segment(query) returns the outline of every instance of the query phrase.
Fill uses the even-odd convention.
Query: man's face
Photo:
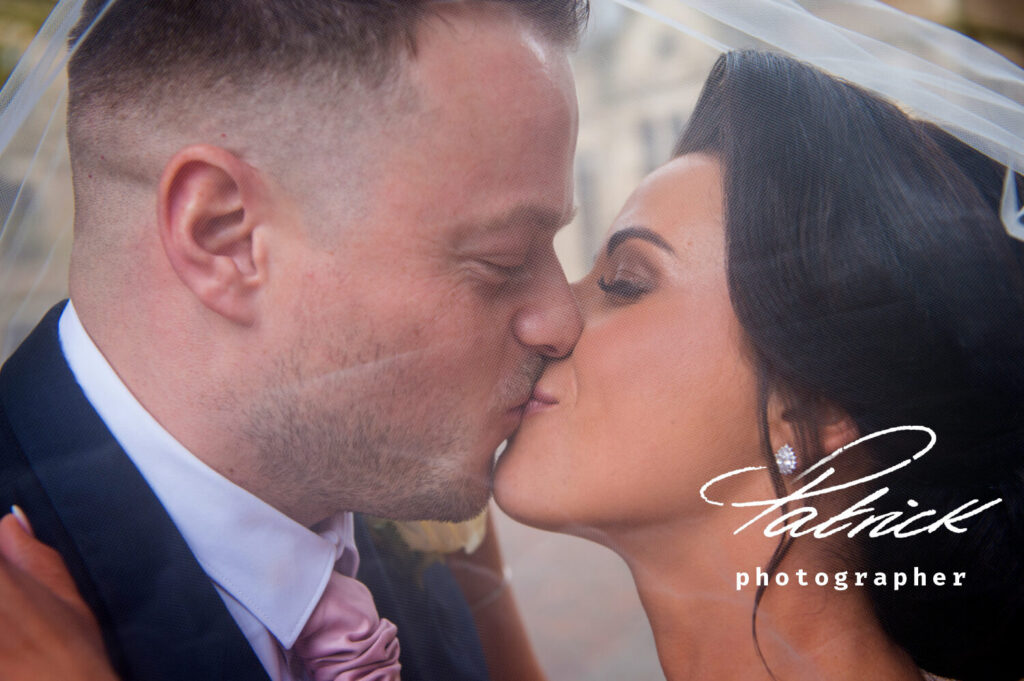
[[[481,3],[442,8],[443,19],[429,18],[419,30],[416,56],[404,68],[416,97],[415,110],[373,142],[375,158],[356,198],[342,190],[303,212],[307,233],[280,256],[281,277],[268,301],[282,340],[272,355],[260,359],[270,377],[248,419],[248,434],[260,443],[265,474],[309,498],[311,507],[362,511],[393,518],[465,519],[480,511],[489,496],[493,451],[517,426],[545,358],[569,354],[581,329],[579,313],[553,249],[553,234],[572,217],[572,170],[577,114],[574,88],[565,52],[543,40],[511,11]]]

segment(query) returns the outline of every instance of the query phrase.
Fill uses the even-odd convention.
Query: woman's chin
[[[493,495],[497,504],[507,515],[521,523],[545,530],[569,534],[579,534],[582,527],[592,527],[606,509],[602,500],[608,496],[600,491],[602,476],[593,474],[600,468],[594,458],[581,456],[586,446],[586,439],[575,429],[565,410],[548,408],[526,416],[521,426],[497,461],[493,478]]]
[[[565,504],[560,503],[560,495],[554,494],[547,483],[550,476],[531,463],[530,454],[512,442],[496,463],[493,481],[493,497],[500,509],[510,517],[521,523],[542,529],[557,531],[565,525],[566,511]]]
[[[510,517],[524,524],[532,525],[530,518],[535,512],[537,505],[533,503],[530,487],[525,482],[519,472],[519,467],[513,459],[510,445],[497,461],[494,472],[493,481],[493,498],[500,509]]]

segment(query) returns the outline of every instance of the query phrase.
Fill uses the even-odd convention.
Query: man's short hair
[[[415,30],[420,20],[445,0],[113,0],[87,0],[82,18],[70,41],[83,37],[69,64],[69,115],[95,98],[115,101],[157,95],[170,83],[210,89],[229,84],[241,89],[259,84],[267,75],[309,75],[310,68],[321,74],[327,69],[342,80],[356,80],[371,88],[381,83],[395,67],[403,51],[415,54]],[[551,40],[570,45],[576,41],[588,15],[588,0],[486,0],[513,8]]]

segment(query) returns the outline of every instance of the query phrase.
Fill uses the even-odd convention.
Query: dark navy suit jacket
[[[64,303],[53,308],[0,371],[0,510],[17,503],[26,511],[39,538],[61,552],[81,592],[99,620],[114,666],[125,680],[254,681],[267,678],[266,672],[151,489],[104,425],[79,388],[60,350],[57,325]],[[409,563],[384,545],[375,546],[363,520],[357,516],[356,532],[361,558],[359,577],[371,589],[381,614],[396,623],[399,633],[403,681],[475,681],[488,678],[482,652],[468,608],[449,571],[438,563],[416,580],[400,566]]]

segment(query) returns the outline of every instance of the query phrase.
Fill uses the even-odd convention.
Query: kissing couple
[[[642,181],[611,226],[590,274],[570,287],[554,254],[552,238],[571,216],[577,110],[567,56],[587,10],[580,2],[117,2],[89,2],[71,35],[67,129],[76,204],[69,301],[52,309],[0,372],[0,501],[21,510],[0,520],[0,607],[3,668],[10,678],[171,679],[542,679],[508,592],[480,601],[478,576],[502,572],[493,533],[473,555],[414,574],[367,518],[466,520],[490,498],[522,523],[600,540],[627,561],[653,630],[667,679],[1021,679],[1024,383],[1024,247],[1000,223],[1005,186],[1021,179],[946,130],[799,60],[766,51],[728,51],[715,64],[671,160]],[[869,513],[894,520],[933,510],[938,518],[973,500],[999,501],[959,523],[909,535],[863,530],[801,535],[800,508],[834,519],[884,485]],[[844,590],[781,584],[780,574],[909,573],[964,573],[959,586],[935,582],[898,590],[875,581]],[[749,528],[753,501],[794,498],[829,467],[832,492],[780,507]],[[743,590],[736,576],[759,568],[772,579]],[[492,472],[492,452],[509,441]]]

